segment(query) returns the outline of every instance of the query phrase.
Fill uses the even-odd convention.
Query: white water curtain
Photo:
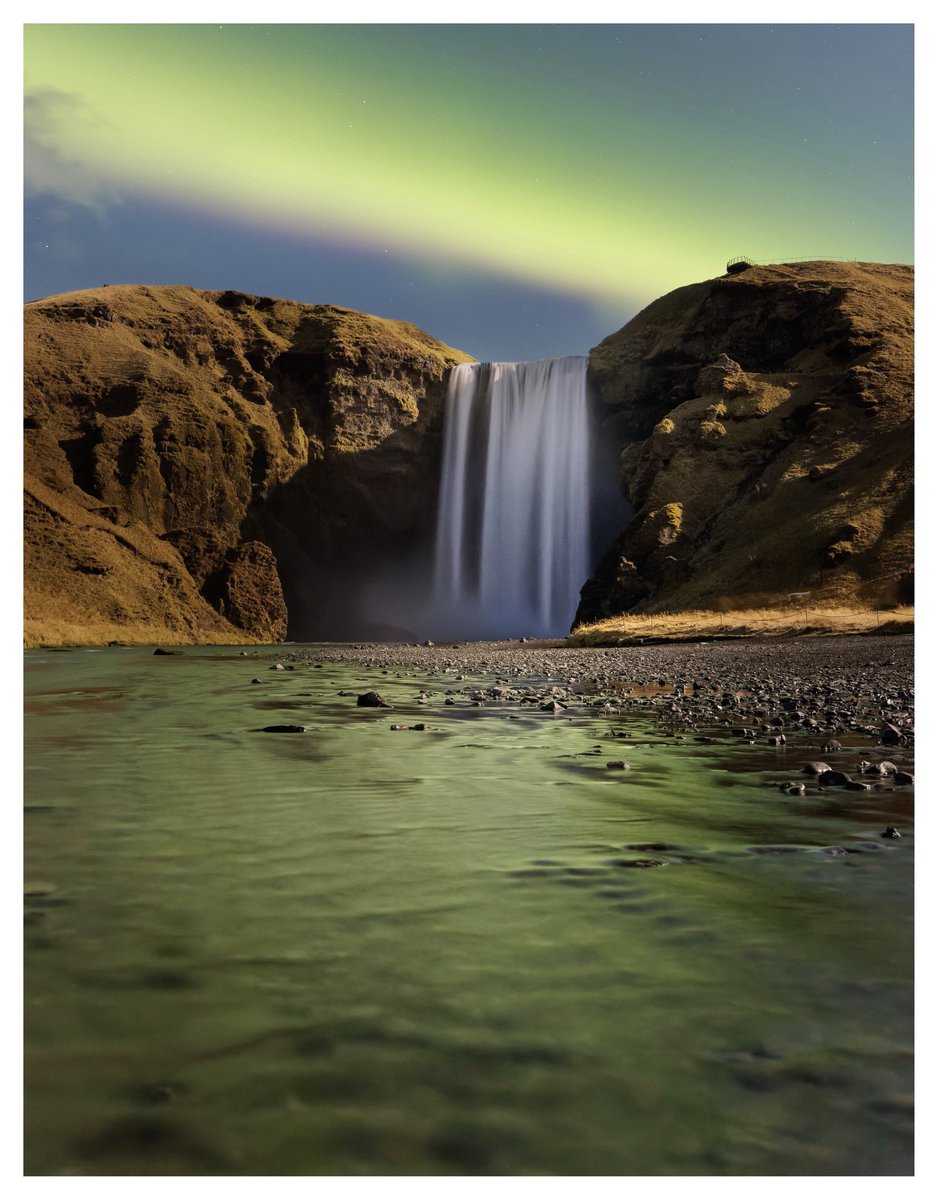
[[[551,637],[566,633],[574,616],[579,594],[590,568],[589,421],[586,394],[586,358],[561,358],[523,363],[463,364],[452,369],[445,417],[444,454],[438,514],[432,616],[428,624],[440,636],[471,638],[528,636]]]

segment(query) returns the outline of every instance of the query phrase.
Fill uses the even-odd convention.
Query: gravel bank
[[[512,642],[423,645],[359,644],[293,648],[277,661],[296,670],[332,661],[420,681],[419,703],[430,716],[438,705],[511,708],[551,719],[590,714],[614,718],[632,713],[657,720],[660,737],[776,749],[785,748],[804,761],[800,776],[787,775],[778,786],[797,795],[819,787],[858,791],[906,789],[914,783],[914,684],[913,637],[901,636],[743,641],[614,648],[572,648],[556,642]],[[606,737],[626,737],[625,730],[612,724]],[[627,769],[626,762],[610,761],[609,768]]]
[[[365,643],[286,647],[275,657],[286,663],[337,662],[382,670],[407,670],[432,675],[459,674],[549,681],[599,690],[609,683],[629,682],[642,687],[663,682],[688,685],[705,681],[733,690],[758,686],[827,686],[847,677],[858,686],[890,690],[910,690],[913,676],[913,640],[912,636],[852,637],[741,640],[614,648],[570,647],[561,642],[472,642],[429,645]]]

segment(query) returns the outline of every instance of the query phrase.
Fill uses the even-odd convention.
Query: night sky
[[[186,283],[351,307],[409,321],[480,359],[523,359],[584,352],[654,298],[675,287],[721,273],[728,257],[742,252],[756,259],[834,257],[892,262],[912,261],[913,41],[911,26],[235,25],[33,25],[26,31],[26,299],[107,283]]]

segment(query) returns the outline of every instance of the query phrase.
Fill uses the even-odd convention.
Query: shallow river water
[[[157,658],[150,648],[26,654],[26,1172],[32,1174],[906,1174],[912,1170],[912,828],[910,791],[789,796],[768,785],[816,753],[667,741],[650,718],[442,704],[442,688],[469,686],[327,663],[282,673],[224,648]],[[357,709],[355,694],[376,686],[395,709]],[[278,722],[306,725],[304,735],[258,732]],[[433,704],[417,706],[420,686],[437,689]],[[901,841],[879,838],[886,823],[901,827]],[[429,730],[391,731],[391,724],[419,722]]]

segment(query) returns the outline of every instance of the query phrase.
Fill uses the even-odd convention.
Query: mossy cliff
[[[657,301],[590,352],[590,377],[601,402],[604,437],[621,447],[620,477],[635,514],[584,588],[576,622],[594,621],[616,613],[757,606],[806,590],[817,600],[909,601],[911,584],[913,501],[913,270],[903,265],[816,262],[755,268],[676,290]]]
[[[340,630],[346,602],[336,580],[374,573],[427,538],[434,520],[445,375],[451,364],[472,360],[408,324],[337,308],[181,287],[112,286],[48,298],[25,306],[26,642],[31,643],[127,641],[212,642],[282,639],[289,632],[294,638]]]

